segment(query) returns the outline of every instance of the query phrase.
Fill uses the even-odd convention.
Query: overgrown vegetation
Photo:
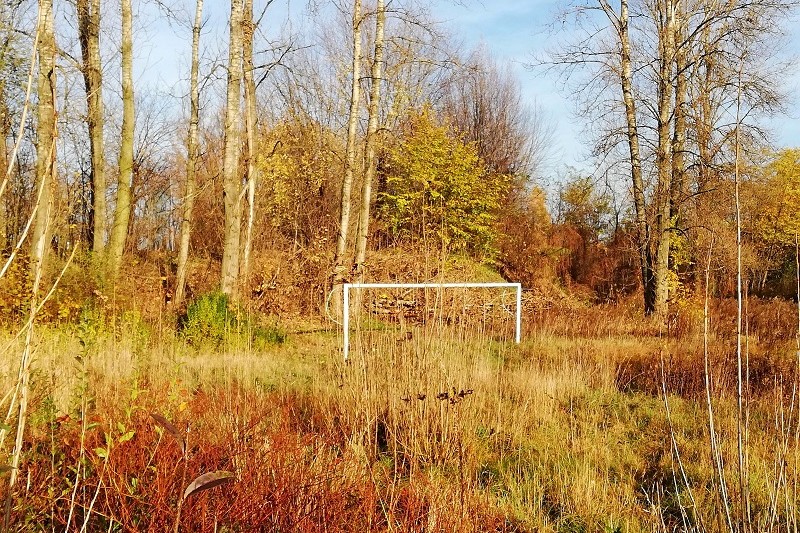
[[[53,0],[0,3],[0,443],[1,531],[136,531],[703,532],[798,532],[800,477],[800,151],[768,145],[766,118],[787,110],[779,48],[796,2],[593,0],[565,7],[555,26],[570,32],[546,59],[573,89],[593,161],[576,170],[548,160],[552,144],[543,114],[527,105],[510,63],[496,62],[485,47],[465,51],[420,2],[313,2],[286,15],[322,21],[319,26],[285,24],[279,39],[260,23],[274,20],[271,1],[231,0],[230,17],[203,17],[203,0],[194,2],[187,125],[180,124],[182,100],[133,83],[139,36],[188,29],[183,6],[120,1],[120,19],[109,22],[100,0],[80,0],[54,11]],[[523,343],[515,346],[517,294],[500,285],[462,290],[442,283],[518,281],[523,287]],[[218,22],[228,34],[228,62],[199,60]],[[426,288],[342,290],[353,282],[429,282]],[[100,48],[100,36],[119,30],[119,51]],[[146,19],[153,32],[132,31]]]
[[[209,343],[215,348],[251,343],[260,348],[270,344],[278,344],[285,341],[286,335],[278,324],[273,324],[266,326],[254,321],[252,316],[239,306],[232,305],[227,294],[216,292],[203,295],[189,303],[184,314],[178,318],[178,331],[181,338],[191,345],[198,346]]]
[[[377,197],[379,217],[385,224],[390,237],[398,241],[455,251],[468,251],[480,257],[492,257],[496,235],[495,229],[498,210],[510,180],[508,176],[488,174],[475,146],[452,137],[447,124],[437,124],[434,111],[427,106],[417,115],[412,115],[405,126],[405,133],[400,143],[389,151],[386,163],[386,186]]]
[[[549,304],[535,313],[529,300],[523,345],[506,342],[513,328],[508,317],[489,322],[467,321],[388,322],[383,329],[355,327],[350,364],[341,362],[340,339],[334,332],[290,335],[286,342],[257,350],[185,346],[179,337],[136,334],[144,325],[127,320],[116,333],[88,326],[71,333],[55,329],[42,333],[29,439],[21,474],[28,488],[13,499],[12,516],[17,531],[79,530],[86,520],[88,531],[163,531],[173,528],[179,500],[190,480],[203,472],[230,471],[236,476],[224,489],[210,489],[185,500],[180,516],[181,530],[404,531],[717,531],[723,507],[708,449],[702,365],[703,335],[695,313],[674,317],[679,326],[665,333],[637,316],[637,306],[567,307]],[[797,405],[791,402],[795,371],[792,314],[773,303],[752,302],[748,471],[752,530],[791,529],[795,519]],[[710,350],[713,400],[721,449],[727,465],[735,464],[735,363],[727,356],[731,307],[723,303],[713,310]],[[189,446],[183,466],[183,445],[150,415],[162,413]],[[207,308],[223,312],[219,298],[208,297]],[[460,308],[448,312],[464,313],[471,303],[459,294]],[[10,366],[2,368],[3,387],[10,385]],[[728,497],[736,502],[742,495],[731,485]]]

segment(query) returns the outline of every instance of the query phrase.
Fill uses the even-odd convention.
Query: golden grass
[[[432,320],[425,324],[378,322],[374,317],[354,324],[350,362],[342,362],[341,334],[334,331],[290,335],[286,343],[261,351],[234,345],[218,349],[187,347],[169,331],[155,332],[142,322],[128,321],[113,328],[40,330],[35,363],[35,386],[39,423],[32,425],[31,444],[62,436],[52,421],[84,416],[102,423],[97,431],[109,431],[118,420],[135,420],[130,411],[154,409],[192,424],[195,443],[207,439],[240,450],[230,464],[241,480],[256,475],[279,437],[299,440],[285,448],[308,472],[281,466],[283,475],[332,480],[359,502],[360,527],[376,531],[726,531],[719,485],[711,462],[706,408],[695,382],[703,354],[695,332],[677,339],[658,335],[649,324],[590,310],[591,324],[584,315],[558,324],[551,315],[526,327],[527,337],[519,347],[510,342],[509,324],[500,320],[487,327],[478,322]],[[749,418],[748,465],[752,530],[788,531],[794,526],[797,507],[798,400],[793,377],[766,371],[752,399]],[[736,416],[724,362],[724,339],[717,339],[719,361],[714,395],[715,423],[720,436],[727,485],[734,510],[739,508],[735,450]],[[13,386],[16,346],[12,345],[0,359],[0,391]],[[322,523],[296,518],[297,531],[323,531]],[[669,419],[660,389],[662,361],[670,411]],[[20,494],[15,517],[33,513]],[[247,524],[246,516],[230,516],[228,526]],[[88,413],[80,414],[81,396],[91,399]],[[788,346],[772,343],[776,361]],[[48,458],[30,453],[28,465]],[[111,515],[122,511],[110,505],[101,512]],[[255,404],[268,412],[251,413]],[[218,393],[225,400],[208,403]]]

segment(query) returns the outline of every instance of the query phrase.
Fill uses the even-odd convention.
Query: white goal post
[[[349,353],[350,313],[350,289],[387,289],[398,288],[419,289],[432,288],[436,289],[453,288],[513,288],[516,292],[515,339],[518,345],[521,340],[521,307],[522,288],[520,283],[489,282],[483,283],[473,283],[344,283],[343,288],[343,348],[344,360],[348,361]]]

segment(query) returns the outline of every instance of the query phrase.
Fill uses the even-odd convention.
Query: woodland
[[[560,165],[553,147],[553,125],[544,109],[525,99],[514,65],[493,55],[491,42],[471,47],[441,18],[436,5],[412,0],[311,0],[291,12],[291,2],[233,0],[221,6],[177,0],[14,0],[0,6],[0,531],[339,531],[480,532],[797,531],[800,512],[800,147],[781,146],[773,126],[791,119],[797,67],[790,32],[799,12],[795,0],[594,0],[554,2],[548,50],[532,50],[527,69],[557,81],[572,102],[586,156],[582,168]],[[522,284],[522,341],[514,344],[514,299],[505,289],[380,289],[351,293],[348,336],[343,337],[343,285],[364,282],[426,283],[509,282]],[[180,70],[179,83],[166,88],[142,51],[145,39],[157,39],[153,54],[186,59],[154,64]]]

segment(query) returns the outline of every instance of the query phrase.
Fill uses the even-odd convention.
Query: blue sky
[[[550,172],[558,172],[565,166],[584,167],[588,149],[581,139],[580,130],[572,114],[573,105],[566,94],[559,89],[553,75],[546,76],[541,70],[532,70],[524,66],[532,62],[534,55],[543,53],[553,44],[546,29],[557,8],[557,3],[550,0],[489,0],[485,2],[472,1],[467,6],[450,4],[439,12],[458,35],[468,44],[483,44],[497,58],[511,63],[520,81],[523,96],[529,104],[539,107],[545,119],[551,122],[553,130]]]

